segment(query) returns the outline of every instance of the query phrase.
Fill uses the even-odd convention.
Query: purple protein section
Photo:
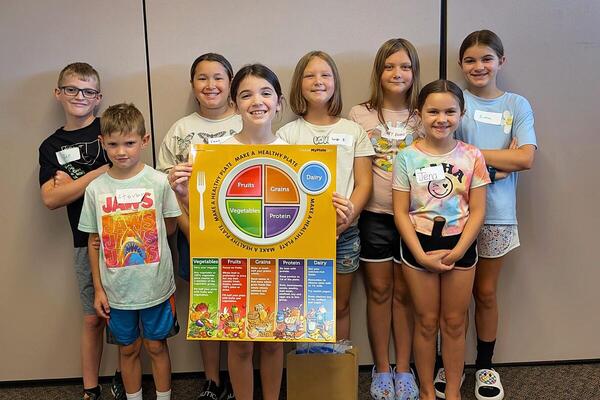
[[[267,206],[264,209],[264,224],[266,232],[264,237],[270,238],[278,235],[285,231],[290,226],[293,224],[299,211],[299,207]]]
[[[304,283],[305,261],[302,259],[279,259],[278,264],[278,291],[277,295],[278,301],[278,309],[281,310],[297,308],[303,311],[304,299]]]

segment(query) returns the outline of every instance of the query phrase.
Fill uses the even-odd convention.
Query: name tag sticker
[[[426,167],[419,169],[415,171],[416,179],[418,184],[426,183],[432,181],[439,181],[445,179],[445,174],[441,165],[435,165],[437,166]]]
[[[139,203],[143,198],[147,190],[140,188],[132,188],[130,189],[117,189],[116,194],[117,203],[124,204]]]
[[[346,146],[352,146],[353,144],[353,138],[351,135],[347,134],[342,134],[334,133],[330,135],[329,136],[329,144],[341,145]]]
[[[227,137],[211,137],[207,138],[207,143],[210,144],[219,144],[223,142],[229,138]]]
[[[480,122],[493,125],[502,125],[502,113],[490,112],[483,111],[479,110],[475,110],[474,115],[474,120]]]
[[[58,161],[60,165],[64,165],[71,162],[81,159],[81,156],[79,147],[72,147],[56,152],[56,156]]]
[[[388,129],[387,130],[383,132],[381,136],[387,139],[392,140],[403,140],[406,138],[407,134],[406,128],[403,126],[399,127],[388,127]]]

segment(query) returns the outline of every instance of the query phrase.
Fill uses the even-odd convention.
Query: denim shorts
[[[124,346],[132,344],[141,336],[140,331],[140,323],[142,327],[144,339],[153,340],[163,340],[177,334],[179,329],[175,308],[175,296],[171,295],[168,299],[161,303],[152,307],[140,310],[124,310],[111,308],[107,329],[107,341]]]
[[[347,274],[355,272],[359,268],[360,244],[359,230],[357,226],[353,225],[341,234],[337,240],[336,245],[336,272],[342,274]]]
[[[88,248],[86,247],[76,247],[74,250],[74,265],[79,289],[79,293],[84,315],[96,315],[94,304],[95,292],[91,272],[91,268],[89,263]]]

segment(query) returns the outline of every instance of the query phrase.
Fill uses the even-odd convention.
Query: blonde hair
[[[100,90],[100,78],[98,73],[90,64],[82,62],[75,62],[70,64],[63,68],[59,74],[57,85],[61,87],[64,79],[68,76],[75,76],[84,81],[95,79],[97,83],[97,89]]]
[[[384,70],[386,59],[397,52],[404,50],[410,59],[413,78],[412,84],[406,93],[406,97],[409,113],[408,121],[416,113],[418,97],[421,88],[420,77],[420,64],[417,52],[415,48],[408,40],[401,38],[393,38],[383,43],[377,52],[374,60],[370,83],[371,93],[369,100],[361,104],[365,106],[370,110],[377,110],[378,118],[382,125],[386,126],[383,114],[383,100],[384,96],[381,84],[381,76]]]
[[[101,116],[101,135],[104,136],[110,135],[114,133],[135,133],[143,138],[146,133],[144,118],[141,112],[135,107],[133,103],[121,103],[108,107]]]
[[[329,101],[328,112],[329,116],[339,116],[342,110],[342,102],[340,77],[335,63],[331,56],[322,51],[311,51],[302,57],[298,62],[295,68],[292,78],[290,92],[290,106],[293,112],[297,115],[302,116],[306,115],[308,108],[307,100],[302,96],[302,82],[305,69],[312,58],[319,57],[328,64],[332,71],[334,80],[334,93]]]

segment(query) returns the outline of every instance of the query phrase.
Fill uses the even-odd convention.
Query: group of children
[[[99,74],[86,63],[69,64],[61,73],[55,95],[64,108],[67,123],[40,145],[40,184],[44,204],[52,209],[66,205],[74,237],[76,269],[85,316],[82,338],[83,399],[101,399],[98,375],[104,324],[107,320],[108,343],[119,344],[120,367],[111,386],[115,399],[141,399],[141,366],[139,356],[142,343],[151,357],[157,399],[170,399],[170,361],[166,339],[178,331],[173,295],[175,287],[167,236],[176,231],[180,275],[189,281],[189,230],[188,185],[192,168],[187,158],[193,143],[262,144],[337,144],[336,193],[331,200],[337,216],[336,272],[337,339],[350,338],[350,296],[354,274],[361,264],[366,280],[368,333],[374,362],[370,395],[376,400],[459,399],[463,375],[467,309],[473,292],[476,304],[475,319],[477,331],[476,398],[502,400],[504,394],[499,375],[491,366],[498,321],[496,290],[504,255],[519,245],[515,206],[517,171],[530,169],[536,146],[532,109],[523,97],[499,90],[495,79],[505,60],[502,42],[492,31],[484,30],[471,33],[460,47],[459,62],[466,80],[466,90],[445,79],[421,87],[417,49],[406,39],[390,39],[379,48],[373,65],[370,99],[352,108],[348,119],[341,118],[342,104],[340,77],[333,59],[321,50],[308,53],[297,63],[290,87],[289,105],[298,118],[273,133],[272,121],[281,110],[283,95],[277,75],[262,63],[243,66],[234,76],[232,65],[220,54],[208,53],[197,58],[191,66],[190,82],[199,110],[175,122],[159,149],[157,172],[140,161],[140,153],[149,140],[141,113],[132,104],[111,105],[98,120],[93,114],[101,99]],[[228,367],[231,385],[220,380],[220,344],[212,341],[200,343],[206,381],[198,399],[253,399],[253,347],[258,346],[263,399],[279,399],[283,365],[283,343],[229,342]],[[443,367],[435,373],[437,331],[441,331]],[[396,365],[392,370],[388,354],[390,337],[394,340]],[[409,366],[412,353],[416,364],[419,386]]]

